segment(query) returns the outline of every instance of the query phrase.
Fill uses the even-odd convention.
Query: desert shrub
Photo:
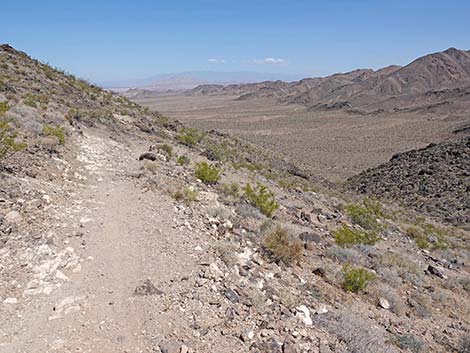
[[[4,101],[5,102],[0,102],[0,117],[2,117],[9,109],[9,107],[8,102]]]
[[[188,204],[197,200],[198,195],[197,191],[190,187],[186,188],[175,191],[172,195],[176,201],[182,201]]]
[[[343,274],[343,288],[347,291],[355,292],[356,293],[361,291],[367,287],[370,282],[377,277],[371,272],[364,268],[356,267],[345,265],[342,270]]]
[[[250,205],[246,204],[242,204],[237,207],[236,212],[241,218],[246,219],[250,219],[248,218],[255,219],[260,219],[264,217],[258,209]]]
[[[272,232],[265,237],[264,242],[264,246],[270,253],[276,261],[281,261],[288,265],[299,261],[301,257],[303,252],[303,248],[302,244],[299,240],[294,238],[287,230],[287,229],[280,226],[277,226]]]
[[[230,197],[236,199],[238,199],[240,196],[240,187],[238,183],[234,182],[226,184],[221,184],[220,189],[224,196]]]
[[[39,103],[40,104],[41,104],[43,108],[47,107],[49,100],[47,96],[43,94],[44,95],[35,95],[31,93],[26,93],[23,97],[23,103],[28,106],[35,108],[37,108]]]
[[[363,228],[370,231],[377,232],[381,231],[383,227],[378,221],[377,218],[381,217],[383,213],[382,213],[380,204],[373,203],[372,201],[365,201],[364,205],[352,204],[348,204],[346,207],[346,212],[353,222],[359,225]]]
[[[182,130],[182,131],[177,137],[178,140],[184,145],[192,147],[196,145],[200,142],[201,142],[205,135],[205,134],[197,129],[191,128],[186,128]]]
[[[257,184],[256,188],[253,188],[251,184],[247,183],[245,187],[244,194],[246,198],[251,204],[259,209],[262,213],[268,217],[271,217],[275,211],[279,208],[279,204],[276,202],[275,197],[273,192],[269,190],[266,186],[260,183]]]
[[[397,349],[392,349],[387,343],[389,340],[389,336],[385,330],[370,319],[363,316],[359,311],[345,310],[332,315],[317,315],[315,319],[319,324],[325,327],[332,334],[338,337],[344,343],[347,348],[341,352],[356,353],[396,353]]]
[[[64,129],[60,126],[53,126],[46,124],[45,124],[42,131],[43,135],[48,136],[52,136],[56,137],[61,145],[65,144],[65,139],[66,137]]]
[[[161,151],[168,159],[171,159],[173,155],[173,148],[171,145],[165,144],[161,144],[156,146],[157,150]]]
[[[197,163],[195,171],[195,176],[202,181],[207,184],[216,184],[220,178],[221,170],[215,166],[209,164],[205,162],[199,162],[201,163]]]
[[[458,346],[457,352],[460,353],[470,353],[470,335],[468,334],[467,334],[460,339]]]
[[[417,339],[414,335],[410,334],[402,334],[404,335],[399,335],[395,336],[394,342],[399,348],[404,349],[408,349],[412,352],[414,353],[418,353],[422,351],[423,347],[423,342]]]
[[[350,246],[355,244],[359,244],[374,245],[380,238],[375,232],[368,230],[362,230],[354,229],[345,224],[333,231],[333,235],[337,244],[341,246]]]
[[[361,259],[360,257],[360,253],[355,249],[349,248],[345,248],[338,246],[330,246],[326,251],[326,255],[331,258],[341,263],[360,263]]]
[[[415,242],[418,247],[424,249],[444,249],[448,247],[448,243],[446,239],[448,233],[443,229],[438,228],[430,224],[423,223],[421,224],[416,224],[412,226],[409,226],[406,230],[407,235],[414,239]]]
[[[262,165],[248,162],[247,161],[243,161],[241,162],[236,162],[232,163],[233,168],[237,170],[238,170],[241,168],[243,168],[253,172],[256,171],[261,171],[265,168]]]
[[[210,144],[206,149],[204,154],[209,160],[216,161],[223,161],[227,159],[229,152],[227,146],[223,144]]]
[[[15,130],[11,127],[9,122],[4,120],[0,120],[0,160],[10,153],[18,151],[23,149],[28,146],[24,143],[17,143],[16,140],[17,134]]]
[[[189,165],[190,161],[190,160],[187,156],[181,155],[182,156],[178,156],[177,161],[178,164],[182,166],[187,165]]]

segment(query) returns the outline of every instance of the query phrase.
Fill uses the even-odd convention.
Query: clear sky
[[[175,0],[171,1],[145,0],[126,1],[120,0],[1,0],[0,42],[8,43],[34,57],[91,80],[97,81],[144,77],[160,73],[200,70],[231,71],[245,70],[263,72],[296,73],[315,76],[347,71],[358,68],[377,68],[391,64],[405,64],[418,56],[452,47],[470,50],[470,0],[409,0],[405,1],[365,0],[270,0]]]

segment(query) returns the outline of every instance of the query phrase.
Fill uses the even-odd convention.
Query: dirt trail
[[[20,309],[19,319],[10,326],[17,325],[15,337],[3,347],[14,352],[90,352],[103,353],[152,351],[164,333],[172,331],[170,320],[160,321],[155,317],[164,305],[161,298],[170,291],[168,285],[173,278],[191,274],[196,266],[196,260],[191,254],[193,245],[185,241],[174,226],[175,210],[167,196],[147,193],[135,186],[128,174],[138,168],[135,158],[138,152],[108,138],[87,132],[80,141],[79,169],[85,178],[83,190],[77,191],[79,210],[80,233],[68,244],[68,249],[78,253],[82,261],[74,269],[61,272],[60,276],[64,275],[65,283],[49,295],[36,297],[35,305]],[[148,280],[156,287],[143,287],[134,292]],[[148,146],[141,144],[141,151]]]

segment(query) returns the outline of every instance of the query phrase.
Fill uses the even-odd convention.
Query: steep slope
[[[468,233],[373,201],[348,196],[327,188],[293,164],[267,151],[215,131],[206,134],[181,125],[38,62],[8,46],[0,46],[1,145],[5,152],[0,160],[0,346],[2,352],[166,352],[170,353],[193,352],[354,352],[465,351],[470,328],[468,290]],[[426,234],[416,238],[406,230],[411,223]],[[437,236],[426,251],[419,246]],[[397,218],[397,211],[405,213],[405,218]]]
[[[349,180],[350,186],[357,192],[370,194],[398,201],[422,213],[428,214],[447,222],[465,226],[470,225],[470,202],[469,198],[470,172],[470,136],[453,142],[434,144],[420,150],[415,150],[395,155],[390,161],[376,168],[368,170]]]

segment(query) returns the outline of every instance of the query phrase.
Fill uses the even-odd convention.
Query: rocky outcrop
[[[441,220],[455,224],[470,224],[470,202],[469,198],[470,178],[470,137],[466,137],[457,141],[430,145],[423,149],[411,151],[394,155],[390,161],[376,168],[370,169],[350,179],[349,184],[350,188],[361,193],[365,193],[399,201],[407,206]]]

